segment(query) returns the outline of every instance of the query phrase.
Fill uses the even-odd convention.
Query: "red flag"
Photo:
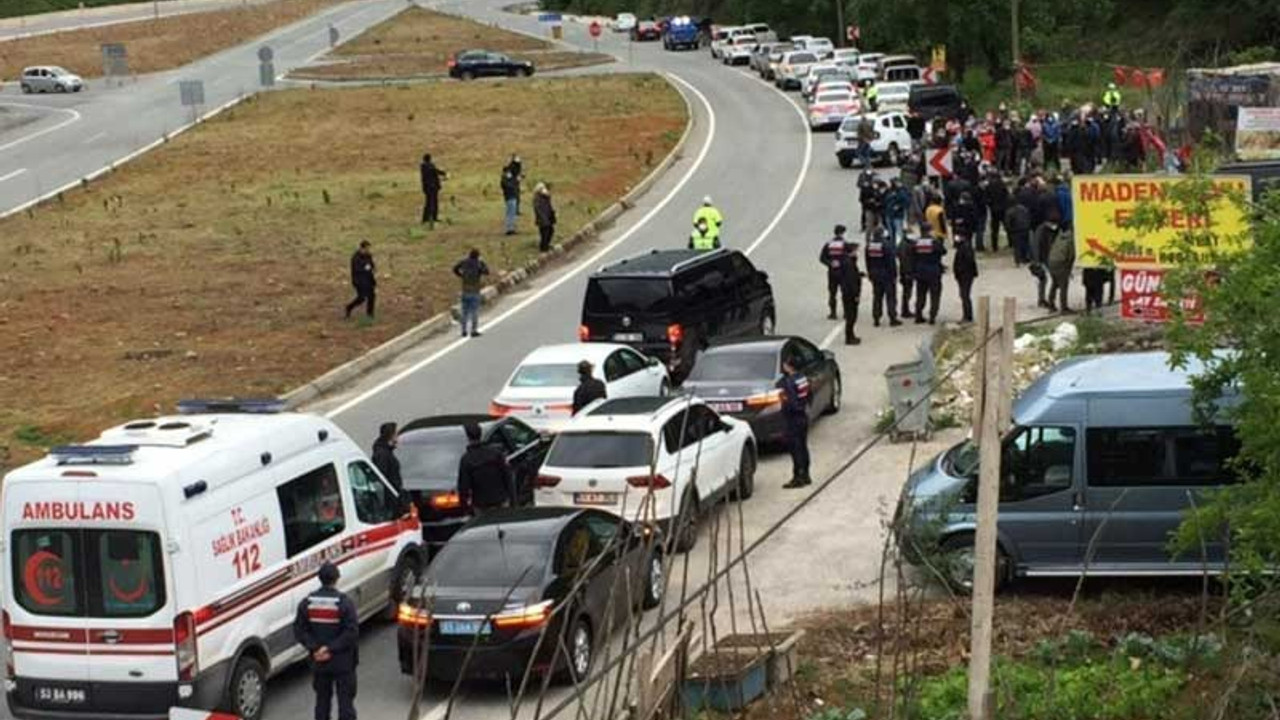
[[[1147,75],[1147,81],[1150,87],[1153,88],[1162,87],[1164,83],[1164,70],[1157,68],[1148,70]]]
[[[1019,64],[1017,70],[1015,80],[1019,90],[1034,93],[1038,84],[1038,80],[1030,67],[1024,64]]]
[[[1142,88],[1146,86],[1147,82],[1145,73],[1140,68],[1135,68],[1131,70],[1130,84],[1136,88]]]
[[[1122,66],[1113,66],[1113,79],[1116,85],[1122,86],[1127,83],[1128,75],[1128,69]]]

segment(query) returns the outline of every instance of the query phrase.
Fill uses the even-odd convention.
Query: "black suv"
[[[766,272],[758,271],[740,251],[721,249],[709,252],[686,250],[656,250],[603,267],[589,278],[578,336],[583,341],[607,341],[625,343],[647,355],[663,359],[677,382],[689,374],[698,351],[715,338],[771,335],[775,324],[775,304]]]
[[[957,88],[951,85],[937,85],[917,84],[911,86],[908,98],[908,111],[928,120],[938,117],[946,118],[954,118],[959,114],[963,99]]]

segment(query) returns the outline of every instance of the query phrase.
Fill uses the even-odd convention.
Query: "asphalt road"
[[[224,51],[179,69],[145,76],[115,86],[104,80],[91,80],[84,92],[66,95],[22,95],[16,84],[8,83],[0,93],[0,217],[23,208],[44,195],[75,184],[112,163],[131,156],[190,123],[198,115],[232,103],[259,88],[259,48],[265,44],[274,50],[274,69],[278,75],[307,62],[328,49],[328,26],[333,24],[345,39],[404,8],[404,0],[362,0],[337,6],[308,19],[280,29],[249,45]],[[205,103],[198,108],[182,107],[178,82],[182,80],[203,80]],[[38,116],[32,121],[5,131],[4,116],[19,114]]]

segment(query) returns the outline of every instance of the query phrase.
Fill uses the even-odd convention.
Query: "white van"
[[[164,718],[171,706],[221,709],[251,720],[261,717],[267,679],[306,655],[294,640],[291,626],[299,601],[318,586],[315,572],[325,560],[340,565],[340,588],[352,596],[363,620],[397,601],[426,565],[419,524],[354,443],[332,422],[315,416],[280,412],[278,402],[190,402],[179,406],[184,414],[126,423],[85,445],[56,448],[45,458],[14,471],[5,478],[0,499],[3,625],[7,655],[5,687],[10,709],[19,719]]]

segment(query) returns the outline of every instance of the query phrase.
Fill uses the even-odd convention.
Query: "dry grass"
[[[29,214],[0,221],[0,398],[0,466],[29,459],[52,441],[86,436],[113,422],[168,407],[183,396],[277,394],[321,373],[448,307],[458,289],[449,269],[472,246],[481,248],[495,273],[525,263],[536,253],[536,231],[527,212],[518,237],[501,237],[500,169],[513,151],[522,154],[529,182],[552,182],[563,237],[582,225],[638,181],[676,142],[687,118],[679,94],[654,75],[614,75],[388,88],[283,91],[261,95],[124,168],[120,173]],[[372,239],[380,276],[378,321],[343,323],[340,309],[350,298],[348,259],[359,239]],[[428,149],[450,174],[442,199],[442,225],[429,232],[417,223],[422,206],[416,163]]]
[[[434,12],[413,6],[338,48],[315,66],[295,70],[290,74],[291,78],[329,80],[385,78],[425,78],[445,76],[448,60],[458,52],[470,49],[482,49],[509,54],[513,57],[533,62],[539,72],[613,62],[613,57],[602,53],[564,51],[549,42],[454,16]]]
[[[280,0],[264,4],[58,33],[0,43],[0,78],[17,78],[24,67],[34,64],[59,65],[87,78],[100,77],[104,71],[100,46],[104,43],[125,43],[131,72],[139,74],[176,68],[221,50],[245,43],[272,30],[301,20],[343,0]]]

